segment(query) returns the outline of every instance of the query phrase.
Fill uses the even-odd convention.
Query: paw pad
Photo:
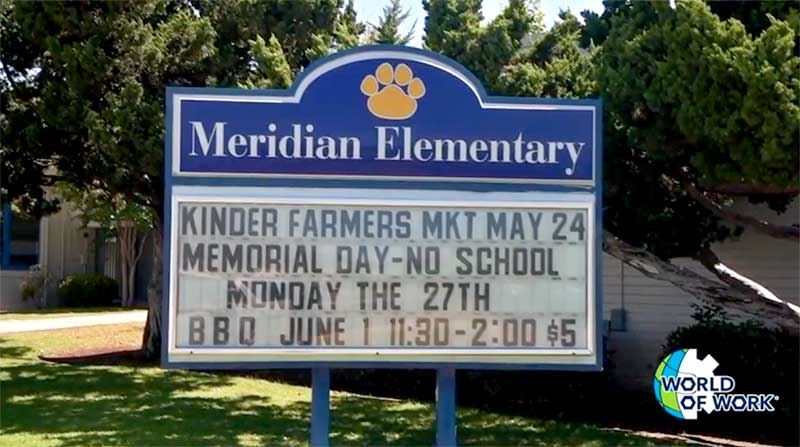
[[[412,116],[417,110],[417,100],[426,94],[425,85],[419,78],[414,77],[412,70],[404,63],[397,64],[394,68],[388,63],[383,63],[376,70],[374,75],[368,75],[361,81],[361,92],[369,98],[367,102],[368,109],[376,116],[386,119],[399,120],[406,119]]]

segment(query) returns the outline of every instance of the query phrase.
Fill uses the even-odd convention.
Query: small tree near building
[[[128,200],[121,195],[113,195],[102,189],[79,189],[67,183],[58,183],[59,194],[72,204],[78,210],[83,225],[98,224],[104,231],[105,238],[116,238],[121,262],[120,288],[121,306],[126,307],[133,306],[134,296],[134,290],[137,264],[143,253],[145,244],[153,232],[155,217],[153,212],[150,208]]]

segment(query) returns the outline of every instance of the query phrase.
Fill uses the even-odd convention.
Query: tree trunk
[[[141,243],[137,245],[138,232],[135,226],[124,225],[124,221],[118,230],[118,242],[121,260],[121,305],[127,308],[133,304],[134,294],[136,265],[141,255],[142,249],[142,244],[146,238],[143,238]]]
[[[704,301],[720,304],[727,309],[738,311],[781,327],[794,334],[800,333],[800,315],[785,302],[777,302],[766,298],[751,287],[734,286],[704,277],[690,270],[661,259],[644,249],[634,247],[606,232],[604,236],[604,251],[629,265],[650,278],[669,282],[695,298]]]
[[[119,225],[117,233],[117,244],[119,252],[120,262],[120,289],[121,307],[127,307],[128,297],[128,260],[130,245],[128,242],[128,234],[129,228],[125,227],[124,222]]]
[[[143,234],[141,239],[138,244],[136,244],[138,231],[136,231],[132,241],[132,246],[134,247],[134,251],[132,254],[132,259],[129,274],[129,306],[133,305],[135,298],[134,294],[135,292],[135,275],[138,263],[143,253],[145,244],[147,240],[148,235],[147,233]]]
[[[135,260],[130,267],[128,273],[127,287],[128,287],[127,297],[127,301],[126,306],[128,307],[132,306],[134,301],[135,281],[135,273],[136,271]]]
[[[162,321],[163,278],[162,233],[162,228],[160,224],[156,222],[156,227],[153,231],[153,258],[154,264],[150,284],[148,290],[148,315],[143,336],[142,347],[145,356],[149,359],[159,359],[161,350]]]
[[[128,293],[128,286],[124,283],[128,278],[126,266],[129,264],[125,260],[125,253],[127,252],[127,248],[125,245],[125,237],[123,228],[119,228],[117,231],[117,249],[119,253],[119,279],[120,283],[119,292],[119,305],[125,308],[125,294]]]

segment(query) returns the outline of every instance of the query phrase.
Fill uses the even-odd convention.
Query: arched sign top
[[[367,46],[332,55],[314,63],[301,73],[289,90],[265,90],[168,88],[168,110],[173,176],[341,178],[387,180],[541,183],[593,187],[596,181],[600,100],[561,100],[488,96],[475,76],[455,61],[425,50],[392,46]]]
[[[454,81],[460,82],[473,93],[477,101],[482,104],[484,99],[487,95],[480,81],[460,63],[439,54],[410,47],[387,45],[371,45],[343,51],[326,57],[314,62],[301,73],[294,82],[291,89],[293,97],[298,99],[302,97],[304,92],[318,79],[327,73],[356,62],[369,61],[399,61],[398,63],[411,62],[417,64],[422,64],[439,70],[452,76]]]

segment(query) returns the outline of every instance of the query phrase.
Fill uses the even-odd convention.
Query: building
[[[101,229],[96,226],[84,228],[74,209],[66,202],[58,212],[37,220],[25,219],[15,214],[10,206],[6,205],[2,213],[2,236],[0,244],[0,253],[2,261],[0,268],[0,312],[32,310],[38,307],[56,307],[61,304],[56,292],[58,285],[63,278],[73,273],[99,272],[119,281],[120,261],[114,241],[105,239]],[[35,265],[46,274],[48,279],[41,301],[21,299],[21,282]],[[147,285],[149,281],[151,258],[151,248],[148,243],[137,269],[135,291],[136,303],[146,303]]]
[[[661,350],[668,334],[678,327],[693,324],[691,303],[698,301],[669,283],[648,278],[633,268],[604,253],[603,277],[604,281],[604,314],[606,319],[612,322],[609,334],[609,349],[612,353],[615,382],[624,387],[644,390],[651,387],[652,375],[660,360]],[[722,262],[735,271],[759,283],[780,297],[795,304],[800,304],[800,243],[780,240],[749,230],[738,237],[712,247]],[[777,214],[764,206],[753,206],[743,201],[735,206],[739,211],[777,224],[796,225],[800,220],[800,202],[796,198],[785,213]],[[716,279],[711,272],[694,260],[675,258],[674,262],[709,278]],[[621,314],[624,318],[611,318]]]
[[[668,283],[651,279],[609,255],[603,254],[604,315],[610,326],[608,347],[612,354],[614,381],[621,386],[634,389],[649,389],[653,372],[659,360],[660,350],[668,334],[678,327],[693,324],[691,304],[697,300]],[[0,312],[35,308],[38,303],[21,300],[19,284],[31,265],[39,264],[50,274],[50,280],[43,304],[49,307],[59,305],[55,290],[58,282],[71,273],[94,271],[117,279],[119,261],[113,241],[105,241],[99,228],[83,228],[70,207],[66,206],[57,213],[37,221],[24,220],[14,215],[7,206],[3,213],[2,266],[0,270]],[[746,230],[741,237],[727,241],[713,248],[727,266],[765,286],[780,297],[800,305],[800,245]],[[744,203],[738,205],[742,211],[772,222],[790,225],[800,223],[800,204],[796,199],[785,213],[778,215],[763,206],[755,206]],[[151,269],[150,247],[146,249],[137,269],[136,293],[137,301],[144,302]],[[693,260],[677,259],[679,263],[711,278],[712,274]]]

